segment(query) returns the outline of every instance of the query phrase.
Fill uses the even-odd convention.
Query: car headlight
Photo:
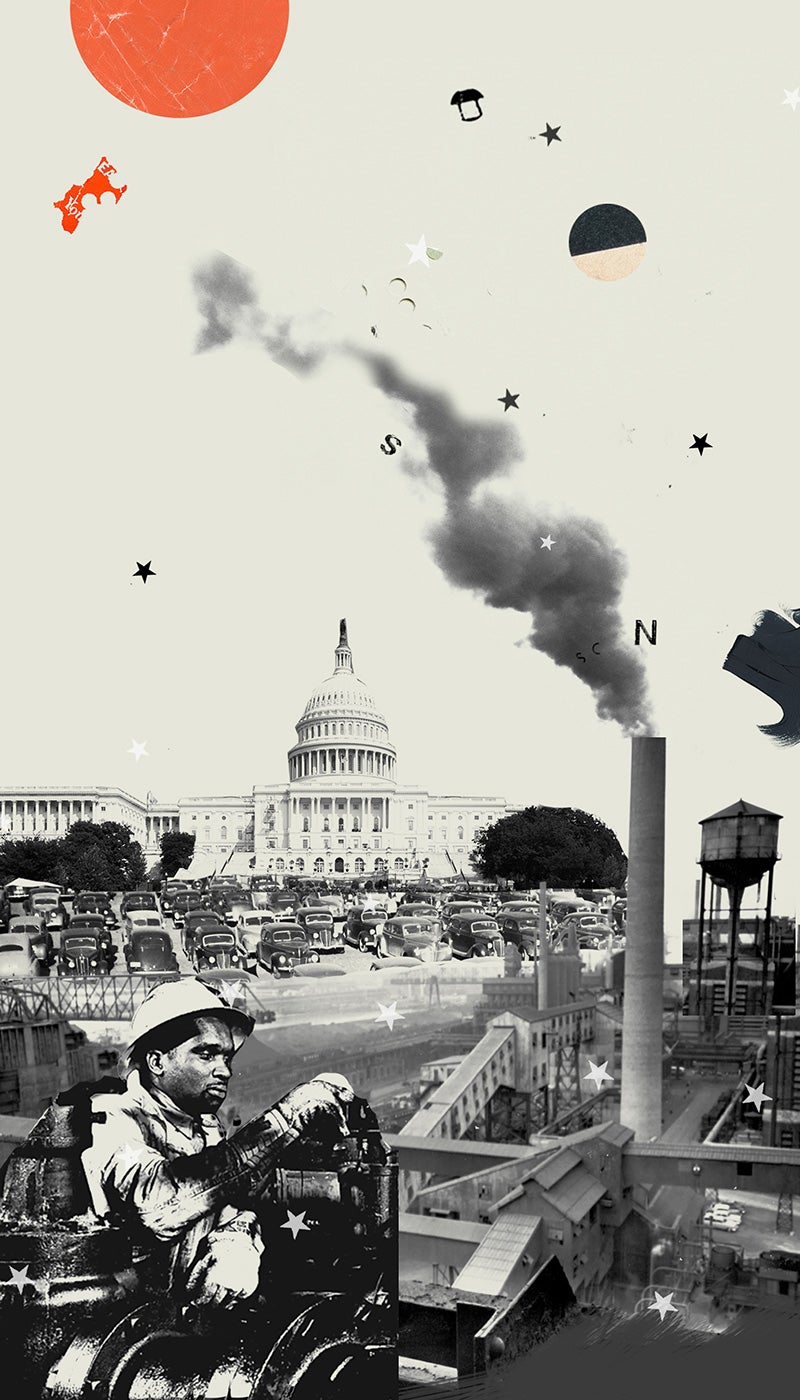
[[[285,964],[287,960],[286,956],[280,953],[277,958],[278,964]]]
[[[75,964],[75,963],[72,959],[68,959],[66,960],[68,968],[69,967],[74,968]]]
[[[207,959],[209,963],[216,963],[216,956],[213,954],[208,954]]]

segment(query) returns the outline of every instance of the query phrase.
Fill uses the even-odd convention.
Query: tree
[[[134,840],[131,828],[126,825],[114,822],[97,823],[78,821],[73,824],[61,843],[61,864],[67,875],[66,883],[77,889],[88,888],[125,891],[138,887],[145,881],[146,863],[140,844]]]
[[[0,843],[0,884],[5,884],[16,878],[25,878],[47,882],[62,883],[57,872],[61,845],[60,840],[49,840],[37,835],[29,838],[7,838]]]
[[[196,839],[196,834],[182,831],[167,831],[160,837],[161,861],[161,872],[163,877],[173,877],[180,868],[188,868],[193,855]]]
[[[542,881],[555,888],[570,888],[578,886],[619,888],[625,881],[627,861],[616,835],[599,819],[579,809],[530,806],[519,813],[512,814],[481,830],[476,838],[471,859],[484,879],[510,878],[519,887],[532,888]]]

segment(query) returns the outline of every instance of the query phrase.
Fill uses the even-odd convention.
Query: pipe
[[[662,1027],[664,934],[665,738],[637,737],[632,739],[628,892],[620,1122],[633,1130],[636,1139],[643,1141],[660,1136],[662,1108]]]
[[[549,939],[547,927],[547,882],[539,882],[539,916],[538,949],[539,955],[537,973],[537,1004],[538,1010],[546,1010],[548,1006],[549,985]]]

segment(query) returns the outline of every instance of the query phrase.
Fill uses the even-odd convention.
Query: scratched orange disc
[[[258,86],[274,64],[282,48],[288,26],[289,0],[111,0],[71,0],[71,25],[78,51],[93,76],[110,94],[135,109],[157,116],[177,118],[207,115],[235,104]]]

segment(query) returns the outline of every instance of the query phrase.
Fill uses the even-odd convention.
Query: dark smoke
[[[263,314],[249,272],[224,254],[215,256],[194,271],[193,282],[204,322],[195,349],[202,352],[244,334],[257,339],[275,362],[294,372],[307,373],[333,353],[360,360],[374,381],[390,397],[410,404],[427,451],[427,469],[444,488],[445,513],[431,535],[436,561],[448,580],[479,595],[492,607],[527,612],[531,618],[530,644],[591,687],[599,717],[616,720],[629,735],[652,731],[645,673],[640,657],[623,644],[623,624],[619,609],[627,561],[599,521],[568,514],[541,514],[527,505],[478,488],[506,474],[522,457],[521,442],[510,424],[464,420],[446,395],[424,387],[401,371],[388,357],[342,343],[299,347],[295,322]],[[555,542],[552,550],[542,549],[540,540],[551,535]]]

